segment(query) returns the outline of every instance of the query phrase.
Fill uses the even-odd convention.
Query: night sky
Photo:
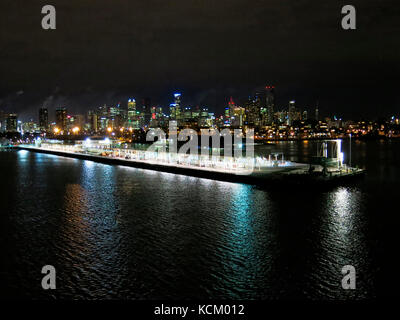
[[[277,108],[286,108],[289,100],[294,99],[299,107],[313,110],[318,99],[322,115],[349,118],[369,117],[374,118],[400,113],[399,75],[400,45],[400,1],[370,0],[355,1],[255,0],[152,0],[139,1],[97,0],[35,1],[1,0],[0,8],[0,110],[18,112],[23,120],[37,116],[39,106],[45,105],[51,110],[64,105],[73,113],[83,113],[103,104],[114,104],[121,100],[123,107],[129,96],[137,98],[150,97],[153,105],[169,106],[174,92],[181,92],[184,105],[206,105],[219,114],[231,96],[240,103],[256,90],[268,84],[276,86]],[[353,4],[357,10],[357,30],[346,31],[341,28],[341,7],[347,4]],[[55,5],[57,12],[57,30],[43,30],[41,26],[41,7],[46,4]]]

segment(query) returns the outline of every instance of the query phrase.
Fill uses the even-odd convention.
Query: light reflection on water
[[[318,250],[312,265],[312,270],[309,275],[314,284],[307,293],[308,296],[315,299],[324,295],[326,299],[337,299],[341,300],[352,299],[363,299],[365,292],[370,292],[371,298],[373,295],[373,288],[374,285],[372,277],[366,277],[363,282],[359,283],[357,291],[346,291],[341,288],[341,280],[343,276],[341,272],[342,267],[346,265],[351,265],[355,267],[358,274],[371,275],[371,267],[369,261],[370,258],[364,234],[365,220],[363,213],[362,194],[359,189],[347,187],[339,187],[334,190],[326,194],[326,200],[322,210],[319,225],[316,229],[317,234],[315,247],[316,246]],[[321,279],[318,282],[314,279]]]
[[[1,153],[0,171],[7,187],[0,196],[7,216],[2,214],[0,240],[4,254],[9,258],[1,266],[3,285],[2,296],[30,297],[49,297],[37,285],[41,267],[45,264],[55,264],[59,275],[59,289],[53,295],[58,298],[106,298],[139,299],[175,298],[300,299],[359,299],[375,297],[376,278],[374,271],[379,263],[374,257],[380,254],[381,245],[373,222],[376,213],[375,198],[368,190],[375,185],[364,184],[351,187],[341,187],[328,191],[287,188],[268,191],[251,186],[118,166],[105,165],[93,162],[19,151]],[[345,292],[340,288],[341,268],[347,264],[355,265],[358,275],[357,292]],[[304,150],[303,154],[312,154],[313,147],[310,143],[278,145],[290,148],[289,157],[296,161],[296,147]],[[372,174],[369,178],[376,183],[376,176]]]

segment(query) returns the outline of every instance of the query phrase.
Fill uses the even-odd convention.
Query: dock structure
[[[324,184],[335,183],[349,180],[365,172],[360,169],[342,167],[326,171],[317,169],[310,172],[308,164],[297,163],[278,158],[276,154],[272,157],[231,157],[195,155],[132,149],[124,148],[112,148],[107,143],[95,144],[84,143],[72,145],[42,142],[38,145],[18,145],[16,148],[25,150],[93,161],[108,164],[112,164],[185,175],[216,180],[260,185],[266,187],[283,183],[305,183]]]

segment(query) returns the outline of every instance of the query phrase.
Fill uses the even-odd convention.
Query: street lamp
[[[352,139],[351,141],[352,136],[351,132],[349,135],[350,139],[350,145],[349,156],[350,160],[349,158],[349,165],[351,169],[351,145]]]

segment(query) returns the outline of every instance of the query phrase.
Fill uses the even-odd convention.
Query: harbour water
[[[250,185],[224,182],[100,163],[26,151],[6,150],[0,152],[1,202],[0,239],[1,259],[0,270],[0,298],[69,299],[255,299],[277,300],[282,299],[363,300],[389,297],[393,272],[391,261],[395,239],[395,219],[400,177],[400,141],[352,141],[352,165],[367,169],[366,177],[354,184],[321,191],[281,186],[266,190]],[[315,142],[287,142],[257,147],[257,153],[283,152],[288,160],[307,163],[316,150]],[[57,290],[46,291],[41,288],[41,267],[48,264],[54,265],[57,271]],[[357,269],[357,290],[346,291],[341,288],[341,267],[351,264]],[[345,154],[349,143],[345,141],[342,148]]]

